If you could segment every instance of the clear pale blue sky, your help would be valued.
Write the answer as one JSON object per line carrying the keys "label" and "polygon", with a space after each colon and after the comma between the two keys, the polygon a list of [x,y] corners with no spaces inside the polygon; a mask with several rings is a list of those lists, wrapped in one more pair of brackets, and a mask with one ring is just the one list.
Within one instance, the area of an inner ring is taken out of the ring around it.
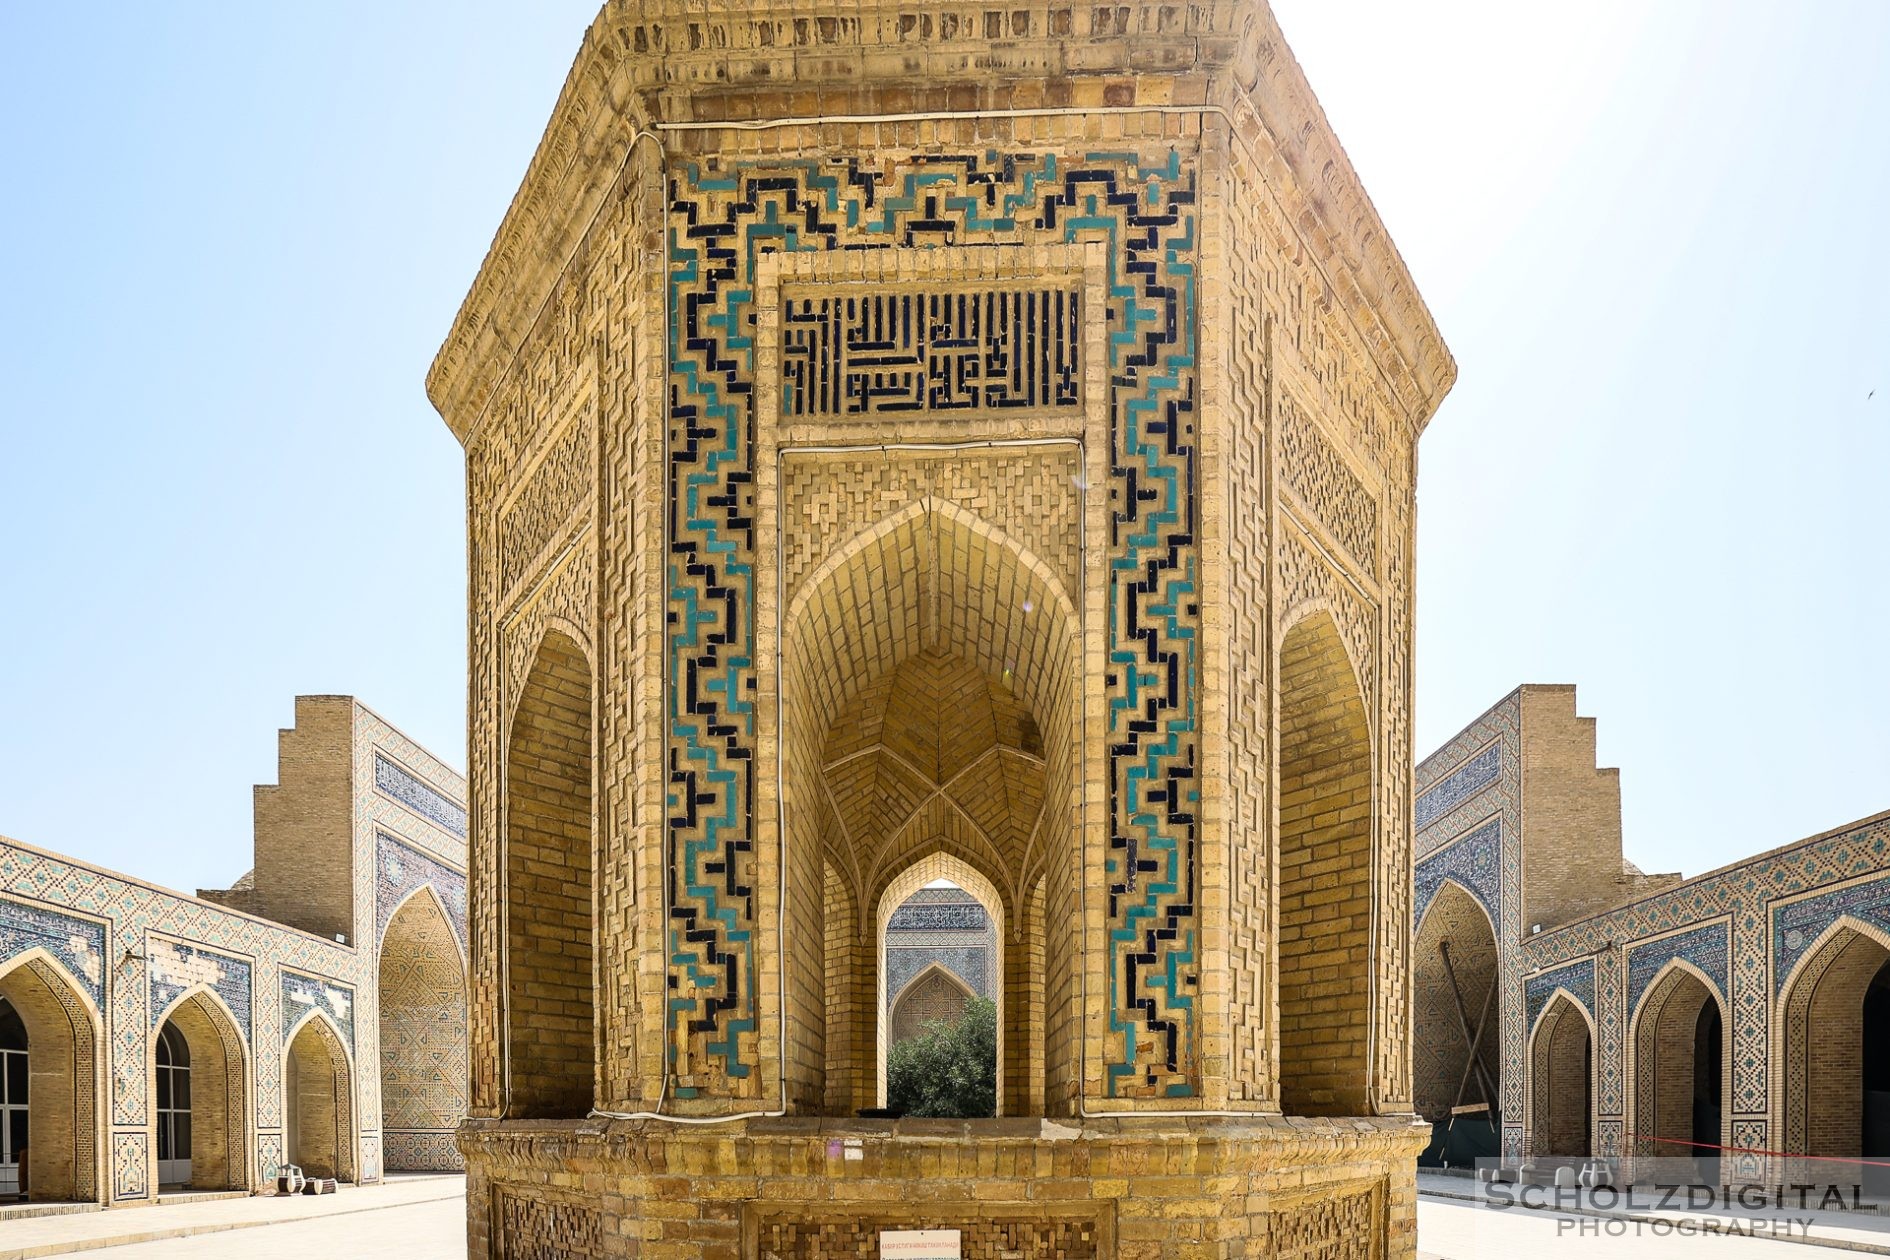
{"label": "clear pale blue sky", "polygon": [[[1582,6],[1277,0],[1279,17],[1460,361],[1463,378],[1424,439],[1420,485],[1418,747],[1428,751],[1522,680],[1579,682],[1607,763],[1622,765],[1628,850],[1645,867],[1693,872],[1890,806],[1890,514],[1890,4],[1598,0]],[[516,185],[595,5],[592,0],[0,7],[0,833],[184,887],[225,884],[249,866],[250,784],[274,781],[274,738],[298,692],[353,692],[452,763],[464,762],[464,588],[460,451],[423,398],[422,377]]]}

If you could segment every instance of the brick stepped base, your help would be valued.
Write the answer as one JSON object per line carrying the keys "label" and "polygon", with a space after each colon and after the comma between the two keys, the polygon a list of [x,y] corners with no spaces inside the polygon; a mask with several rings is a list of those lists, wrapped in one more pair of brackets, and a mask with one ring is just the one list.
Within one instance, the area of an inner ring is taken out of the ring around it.
{"label": "brick stepped base", "polygon": [[876,1254],[879,1229],[954,1228],[962,1231],[964,1256],[1087,1260],[1317,1254],[1361,1258],[1412,1253],[1415,1225],[1415,1159],[1427,1141],[1429,1127],[1403,1119],[1134,1119],[1110,1120],[885,1121],[784,1119],[685,1127],[642,1122],[469,1121],[460,1134],[467,1165],[471,1254],[627,1256],[651,1253],[687,1260],[760,1255],[819,1257]]}

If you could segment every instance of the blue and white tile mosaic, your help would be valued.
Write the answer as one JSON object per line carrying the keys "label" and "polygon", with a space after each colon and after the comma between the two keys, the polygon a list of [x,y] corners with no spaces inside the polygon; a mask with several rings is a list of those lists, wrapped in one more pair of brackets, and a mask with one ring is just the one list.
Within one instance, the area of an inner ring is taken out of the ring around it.
{"label": "blue and white tile mosaic", "polygon": [[429,884],[439,896],[462,950],[466,949],[467,884],[465,874],[397,839],[385,831],[376,830],[376,942],[381,940],[394,913],[413,892]]}
{"label": "blue and white tile mosaic", "polygon": [[1481,904],[1493,924],[1500,923],[1502,843],[1502,824],[1499,816],[1473,832],[1426,855],[1416,866],[1413,927],[1420,923],[1440,888],[1448,880],[1460,884]]}
{"label": "blue and white tile mosaic", "polygon": [[58,961],[87,991],[101,1010],[104,1004],[105,929],[101,923],[0,896],[0,961],[40,947]]}
{"label": "blue and white tile mosaic", "polygon": [[1465,762],[1419,796],[1416,803],[1416,825],[1420,830],[1494,784],[1502,773],[1502,751],[1499,744],[1492,743]]}
{"label": "blue and white tile mosaic", "polygon": [[1679,959],[1692,965],[1708,976],[1723,996],[1728,990],[1728,925],[1723,922],[1705,924],[1690,931],[1631,946],[1628,952],[1628,988],[1625,1005],[1629,1013],[1637,1010],[1647,987],[1670,961]]}
{"label": "blue and white tile mosaic", "polygon": [[154,1027],[180,995],[200,984],[217,993],[235,1018],[246,1042],[253,1045],[251,966],[246,962],[220,953],[152,936],[147,943],[147,972],[151,985],[150,1022]]}
{"label": "blue and white tile mosaic", "polygon": [[383,754],[376,752],[374,756],[374,781],[376,789],[456,836],[463,838],[467,835],[467,814],[465,808],[432,787]]}

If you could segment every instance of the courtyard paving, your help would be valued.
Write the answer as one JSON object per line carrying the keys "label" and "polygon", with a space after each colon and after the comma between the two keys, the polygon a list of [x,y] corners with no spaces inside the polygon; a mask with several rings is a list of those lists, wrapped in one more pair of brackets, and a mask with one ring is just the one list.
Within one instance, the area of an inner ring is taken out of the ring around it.
{"label": "courtyard paving", "polygon": [[[98,1256],[118,1260],[361,1260],[392,1255],[404,1260],[462,1260],[466,1233],[463,1178],[398,1178],[386,1185],[345,1191],[331,1198],[245,1199],[6,1222],[0,1233],[0,1260],[23,1260],[46,1255]],[[1667,1213],[1662,1221],[1602,1221],[1594,1217],[1544,1211],[1492,1211],[1462,1200],[1424,1194],[1418,1203],[1419,1255],[1427,1260],[1512,1260],[1513,1256],[1551,1253],[1561,1260],[1657,1260],[1714,1255],[1731,1260],[1808,1260],[1806,1239],[1735,1238],[1674,1231],[1683,1218],[1695,1231],[1703,1217]],[[1890,1228],[1851,1215],[1846,1223],[1820,1221],[1810,1245],[1890,1253]],[[166,1230],[174,1236],[149,1238]]]}
{"label": "courtyard paving", "polygon": [[48,1256],[109,1256],[116,1260],[140,1260],[145,1257],[321,1257],[331,1260],[396,1254],[403,1260],[459,1260],[464,1250],[464,1178],[460,1176],[394,1176],[382,1185],[344,1189],[333,1196],[249,1197],[12,1220],[0,1223],[0,1260],[35,1260]]}

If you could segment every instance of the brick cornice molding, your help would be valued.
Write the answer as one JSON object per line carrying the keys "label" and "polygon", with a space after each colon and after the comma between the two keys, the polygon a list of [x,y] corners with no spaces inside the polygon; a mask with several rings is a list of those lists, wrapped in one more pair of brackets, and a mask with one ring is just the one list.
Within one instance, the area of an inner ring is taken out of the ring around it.
{"label": "brick cornice molding", "polygon": [[[982,110],[1118,104],[1218,110],[1264,171],[1271,191],[1381,373],[1411,434],[1420,432],[1456,379],[1456,365],[1399,254],[1263,0],[1211,0],[1190,6],[1146,0],[1100,8],[1042,0],[1006,5],[915,0],[736,0],[711,7],[700,0],[609,0],[587,33],[543,137],[427,378],[427,394],[463,444],[473,438],[483,411],[623,171],[635,169],[629,146],[652,121],[713,121],[893,112],[977,113]],[[1080,80],[1091,90],[1068,92]]]}

